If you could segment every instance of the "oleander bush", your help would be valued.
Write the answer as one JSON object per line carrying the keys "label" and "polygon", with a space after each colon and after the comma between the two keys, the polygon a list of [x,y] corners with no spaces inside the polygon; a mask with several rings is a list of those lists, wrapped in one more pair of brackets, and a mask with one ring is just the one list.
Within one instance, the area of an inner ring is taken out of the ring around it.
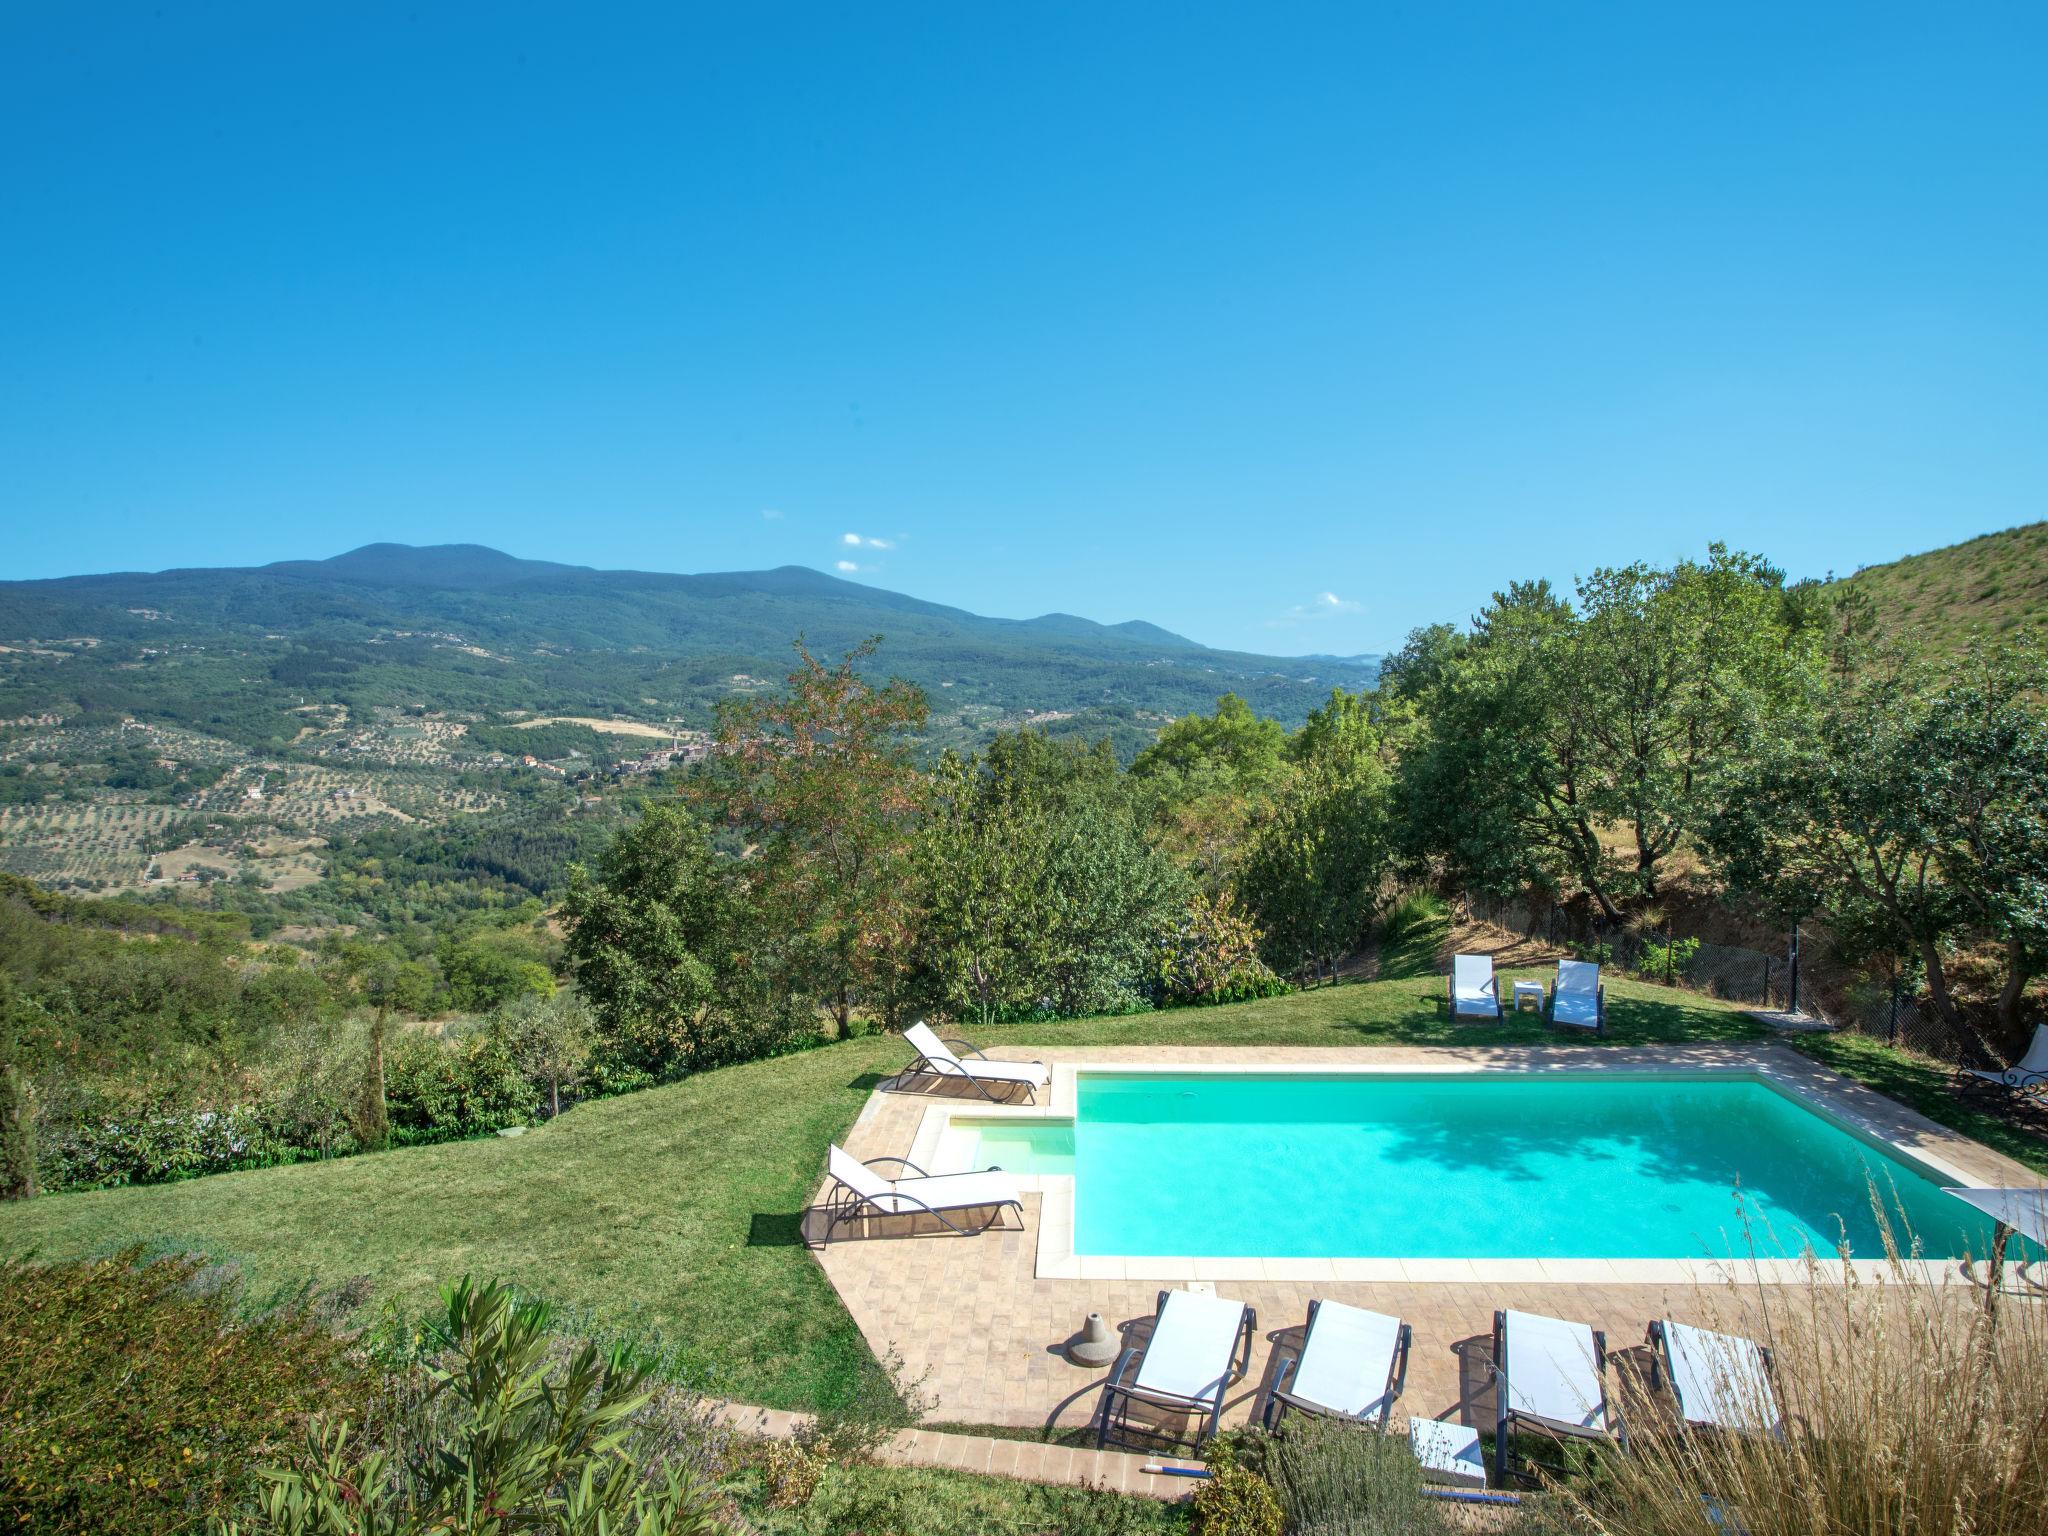
{"label": "oleander bush", "polygon": [[315,1414],[360,1413],[374,1386],[371,1375],[321,1323],[314,1305],[298,1303],[245,1318],[243,1295],[231,1276],[189,1256],[145,1262],[132,1250],[109,1258],[53,1265],[0,1261],[0,1530],[133,1536],[195,1531],[241,1496],[252,1466],[301,1431]]}

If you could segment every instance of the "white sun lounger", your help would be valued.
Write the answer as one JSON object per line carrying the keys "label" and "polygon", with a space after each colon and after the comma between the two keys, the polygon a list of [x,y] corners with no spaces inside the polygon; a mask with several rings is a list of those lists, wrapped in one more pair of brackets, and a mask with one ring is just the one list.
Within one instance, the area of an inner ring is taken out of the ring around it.
{"label": "white sun lounger", "polygon": [[1403,1390],[1413,1331],[1399,1319],[1339,1302],[1311,1299],[1304,1339],[1298,1354],[1280,1359],[1264,1415],[1269,1429],[1277,1426],[1288,1407],[1309,1415],[1338,1418],[1386,1428],[1393,1404]]}
{"label": "white sun lounger", "polygon": [[[1159,1292],[1152,1332],[1142,1347],[1125,1348],[1105,1383],[1097,1422],[1098,1448],[1114,1441],[1155,1450],[1189,1440],[1198,1445],[1218,1432],[1226,1389],[1248,1370],[1256,1326],[1256,1312],[1246,1304],[1202,1293],[1164,1289]],[[1170,1415],[1187,1415],[1195,1427],[1191,1437],[1133,1420],[1132,1410],[1149,1405]]]}
{"label": "white sun lounger", "polygon": [[2019,1090],[2048,1086],[2048,1024],[2037,1025],[2029,1047],[2020,1060],[2011,1067],[1998,1071],[1968,1068],[1961,1069],[1968,1075],[1999,1086]]}
{"label": "white sun lounger", "polygon": [[[928,1075],[965,1080],[992,1102],[998,1098],[991,1088],[1000,1088],[1006,1098],[1022,1087],[1034,1103],[1037,1090],[1050,1083],[1050,1070],[1041,1062],[992,1062],[968,1042],[943,1040],[921,1021],[906,1028],[904,1037],[920,1054],[905,1070],[906,1075]],[[954,1046],[967,1051],[975,1060],[967,1061],[955,1052]]]}
{"label": "white sun lounger", "polygon": [[[883,1157],[861,1162],[835,1144],[830,1147],[827,1166],[835,1187],[826,1204],[828,1215],[825,1242],[839,1225],[868,1217],[928,1216],[959,1235],[974,1235],[996,1224],[1006,1209],[1015,1210],[1022,1224],[1022,1197],[1014,1178],[999,1169],[932,1176],[904,1158]],[[874,1170],[877,1163],[893,1163],[909,1170],[913,1177],[890,1179]],[[963,1219],[970,1212],[986,1213],[979,1222]]]}
{"label": "white sun lounger", "polygon": [[1449,1004],[1452,1017],[1485,1017],[1499,1019],[1504,1013],[1490,955],[1455,955],[1448,983]]}
{"label": "white sun lounger", "polygon": [[1495,1312],[1493,1341],[1498,1403],[1495,1455],[1497,1473],[1504,1483],[1511,1469],[1510,1438],[1517,1424],[1555,1435],[1600,1440],[1621,1438],[1621,1426],[1604,1392],[1605,1335],[1583,1324],[1510,1310]]}
{"label": "white sun lounger", "polygon": [[1600,982],[1600,965],[1591,962],[1568,960],[1559,963],[1557,976],[1552,986],[1549,1011],[1552,1024],[1575,1026],[1605,1032],[1604,985]]}
{"label": "white sun lounger", "polygon": [[1771,1352],[1748,1339],[1659,1319],[1648,1326],[1648,1343],[1672,1389],[1684,1426],[1770,1434],[1782,1433],[1783,1417],[1773,1383]]}

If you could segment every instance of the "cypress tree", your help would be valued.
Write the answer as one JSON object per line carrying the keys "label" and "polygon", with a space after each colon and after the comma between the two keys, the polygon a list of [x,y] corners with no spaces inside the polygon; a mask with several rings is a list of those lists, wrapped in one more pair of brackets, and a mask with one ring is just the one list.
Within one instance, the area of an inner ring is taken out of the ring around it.
{"label": "cypress tree", "polygon": [[388,1007],[379,1005],[371,1029],[369,1050],[357,1119],[356,1132],[358,1143],[365,1150],[383,1150],[389,1145],[389,1125],[386,1105],[385,1048]]}
{"label": "cypress tree", "polygon": [[11,1061],[0,1060],[0,1199],[24,1201],[36,1194],[36,1134],[26,1073]]}

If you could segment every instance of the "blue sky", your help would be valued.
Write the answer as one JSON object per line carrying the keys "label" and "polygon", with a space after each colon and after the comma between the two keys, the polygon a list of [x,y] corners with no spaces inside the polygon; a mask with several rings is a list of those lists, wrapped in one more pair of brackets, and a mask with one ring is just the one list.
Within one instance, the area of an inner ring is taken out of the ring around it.
{"label": "blue sky", "polygon": [[1696,552],[1716,537],[1821,575],[2048,515],[2048,7],[1526,4],[1379,6],[7,6],[0,31],[0,576],[330,555],[369,540],[479,541],[534,557],[681,571],[805,564],[985,612],[1149,619],[1216,645],[1280,652],[1381,650],[1433,618],[1462,619],[1509,579]]}

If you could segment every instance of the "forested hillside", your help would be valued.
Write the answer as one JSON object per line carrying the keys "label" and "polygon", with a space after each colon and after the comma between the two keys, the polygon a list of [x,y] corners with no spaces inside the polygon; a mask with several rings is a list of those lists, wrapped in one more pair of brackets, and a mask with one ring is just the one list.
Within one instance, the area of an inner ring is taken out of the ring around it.
{"label": "forested hillside", "polygon": [[800,568],[700,575],[601,570],[517,559],[483,547],[372,545],[329,560],[285,562],[260,568],[127,573],[0,585],[0,720],[55,714],[79,724],[131,717],[200,731],[254,750],[277,751],[299,739],[308,707],[339,707],[358,720],[393,706],[490,716],[515,711],[707,724],[716,701],[782,676],[799,633],[821,652],[840,652],[877,633],[887,637],[889,669],[931,692],[939,737],[966,740],[1005,715],[1051,715],[1127,736],[1133,752],[1155,724],[1235,690],[1272,715],[1296,723],[1329,687],[1370,681],[1370,663],[1290,660],[1210,650],[1147,623],[1104,625],[1060,613],[1029,620],[991,619]]}

